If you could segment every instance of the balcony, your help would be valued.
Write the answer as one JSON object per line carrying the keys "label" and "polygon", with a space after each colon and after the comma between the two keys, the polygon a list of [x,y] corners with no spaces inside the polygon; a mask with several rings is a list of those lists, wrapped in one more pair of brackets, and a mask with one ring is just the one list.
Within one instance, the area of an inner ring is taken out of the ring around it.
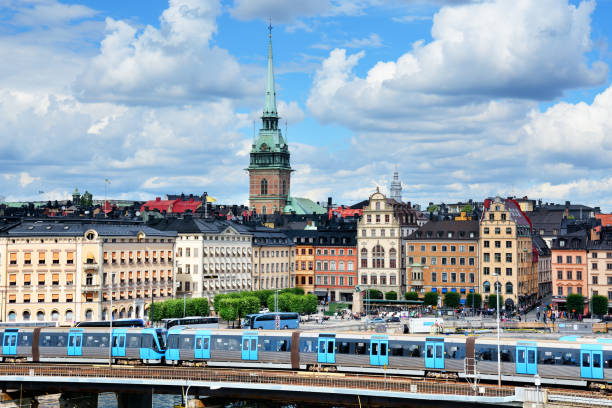
{"label": "balcony", "polygon": [[409,283],[413,286],[424,286],[424,281],[421,279],[414,279]]}
{"label": "balcony", "polygon": [[82,285],[82,290],[85,292],[97,291],[100,289],[100,285],[98,284],[90,283],[92,284],[86,284]]}

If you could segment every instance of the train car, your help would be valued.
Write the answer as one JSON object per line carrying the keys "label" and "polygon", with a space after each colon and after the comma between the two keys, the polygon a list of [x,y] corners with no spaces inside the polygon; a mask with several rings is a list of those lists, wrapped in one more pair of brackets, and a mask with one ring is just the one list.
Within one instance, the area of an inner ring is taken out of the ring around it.
{"label": "train car", "polygon": [[[236,367],[283,368],[299,369],[299,364],[292,364],[292,337],[294,332],[265,331],[207,330],[196,329],[181,327],[174,327],[168,331],[168,344],[166,354],[166,363],[171,364],[199,364],[211,366]],[[293,357],[293,361],[297,361],[297,354]]]}
{"label": "train car", "polygon": [[0,334],[2,341],[2,361],[60,362],[64,363],[75,362],[108,362],[110,357],[114,362],[125,361],[144,363],[161,363],[165,357],[165,332],[159,329],[143,328],[130,329],[126,328],[113,329],[111,337],[109,328],[5,328]]}

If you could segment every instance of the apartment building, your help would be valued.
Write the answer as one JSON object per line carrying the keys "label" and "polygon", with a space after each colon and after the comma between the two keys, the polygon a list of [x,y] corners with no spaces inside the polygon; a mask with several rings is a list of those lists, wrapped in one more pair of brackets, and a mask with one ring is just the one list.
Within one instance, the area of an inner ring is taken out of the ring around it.
{"label": "apartment building", "polygon": [[313,294],[315,290],[315,243],[317,235],[317,230],[288,230],[283,232],[295,243],[293,262],[294,260],[295,281],[294,283],[295,287],[302,288],[306,294]]}
{"label": "apartment building", "polygon": [[443,295],[448,292],[458,292],[461,296],[461,303],[465,303],[467,293],[475,293],[478,288],[478,247],[479,225],[477,220],[445,220],[441,221],[430,221],[418,230],[410,235],[406,241],[407,273],[408,284],[407,291],[414,291],[422,295],[426,292],[432,291]]}
{"label": "apartment building", "polygon": [[138,223],[89,220],[45,220],[26,220],[4,232],[0,239],[0,278],[3,286],[1,315],[3,321],[56,321],[62,324],[71,324],[76,321],[105,319],[109,317],[112,295],[112,313],[115,318],[145,316],[153,299],[164,299],[173,296],[173,252],[176,233],[159,231]]}
{"label": "apartment building", "polygon": [[538,299],[542,299],[552,294],[552,264],[551,251],[542,235],[537,234],[533,236],[533,245],[537,252],[537,258],[538,290]]}
{"label": "apartment building", "polygon": [[588,238],[585,230],[563,235],[553,239],[551,251],[552,261],[552,266],[553,304],[562,308],[565,303],[565,298],[569,295],[575,293],[588,297],[588,273],[587,252]]}
{"label": "apartment building", "polygon": [[486,199],[480,223],[479,261],[480,275],[480,288],[485,297],[497,291],[497,286],[505,301],[505,307],[509,309],[533,304],[537,299],[538,289],[537,260],[534,256],[534,249],[532,239],[532,230],[529,218],[524,214],[515,200],[497,197]]}
{"label": "apartment building", "polygon": [[587,257],[589,292],[589,297],[596,295],[602,295],[607,297],[609,302],[609,309],[612,308],[612,228],[608,227],[602,227],[597,241],[589,241],[587,245]]}
{"label": "apartment building", "polygon": [[176,242],[175,254],[176,262],[176,292],[178,296],[199,297],[205,297],[211,302],[216,294],[237,291],[251,290],[252,272],[252,233],[248,228],[241,224],[223,220],[203,219],[186,215],[180,218],[167,218],[155,221],[151,225],[158,229],[168,231],[176,231],[178,235]]}
{"label": "apartment building", "polygon": [[351,302],[357,282],[357,262],[356,229],[331,229],[330,230],[318,231],[318,235],[316,240],[315,271],[316,284],[315,293],[320,299],[332,302],[336,301]]}
{"label": "apartment building", "polygon": [[252,290],[271,289],[281,289],[293,287],[295,277],[293,267],[295,252],[295,243],[285,234],[275,230],[263,227],[257,227],[253,229],[252,252]]}

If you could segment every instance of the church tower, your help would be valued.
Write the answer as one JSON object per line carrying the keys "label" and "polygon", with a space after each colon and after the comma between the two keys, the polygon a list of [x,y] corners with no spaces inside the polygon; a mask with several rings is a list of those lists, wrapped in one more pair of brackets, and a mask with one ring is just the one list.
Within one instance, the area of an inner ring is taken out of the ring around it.
{"label": "church tower", "polygon": [[262,117],[262,124],[257,137],[254,141],[250,155],[250,164],[248,168],[250,182],[249,203],[250,208],[260,214],[272,214],[278,211],[282,213],[288,199],[290,190],[290,177],[292,170],[290,166],[290,155],[288,146],[278,126],[279,119],[276,106],[271,35],[272,28],[270,24],[269,29],[268,64],[267,69],[267,81],[265,101]]}

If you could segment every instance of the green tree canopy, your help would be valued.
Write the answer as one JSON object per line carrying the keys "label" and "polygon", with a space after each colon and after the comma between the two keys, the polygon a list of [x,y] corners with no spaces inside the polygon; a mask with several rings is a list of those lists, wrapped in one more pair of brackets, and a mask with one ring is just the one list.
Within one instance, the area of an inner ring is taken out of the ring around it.
{"label": "green tree canopy", "polygon": [[460,303],[460,294],[456,292],[447,292],[444,296],[444,303],[445,307],[454,308],[458,307]]}
{"label": "green tree canopy", "polygon": [[388,300],[397,300],[397,292],[393,291],[390,291],[385,293],[385,299]]}
{"label": "green tree canopy", "polygon": [[383,295],[382,292],[376,289],[366,289],[364,298],[367,299],[375,299],[373,300],[379,299],[383,299]]}
{"label": "green tree canopy", "polygon": [[431,306],[435,306],[438,304],[438,300],[439,296],[437,292],[426,292],[424,296],[424,304],[427,305]]}
{"label": "green tree canopy", "polygon": [[[487,303],[489,308],[496,309],[497,307],[497,296],[496,294],[493,294],[489,295]],[[504,296],[500,295],[500,301],[499,299],[500,308],[503,307],[503,297]]]}
{"label": "green tree canopy", "polygon": [[466,297],[466,303],[468,307],[479,308],[482,306],[482,295],[478,293],[468,293]]}
{"label": "green tree canopy", "polygon": [[599,295],[593,295],[592,300],[593,314],[598,315],[603,315],[607,314],[608,310],[608,300],[605,296]]}
{"label": "green tree canopy", "polygon": [[584,303],[585,297],[579,294],[571,294],[566,297],[566,310],[570,313],[574,312],[578,314],[583,313],[584,309]]}
{"label": "green tree canopy", "polygon": [[472,205],[470,204],[466,204],[461,208],[461,212],[464,212],[468,214],[472,213],[473,209]]}
{"label": "green tree canopy", "polygon": [[418,293],[413,291],[409,292],[406,292],[404,295],[405,300],[407,300],[418,301],[419,299]]}

